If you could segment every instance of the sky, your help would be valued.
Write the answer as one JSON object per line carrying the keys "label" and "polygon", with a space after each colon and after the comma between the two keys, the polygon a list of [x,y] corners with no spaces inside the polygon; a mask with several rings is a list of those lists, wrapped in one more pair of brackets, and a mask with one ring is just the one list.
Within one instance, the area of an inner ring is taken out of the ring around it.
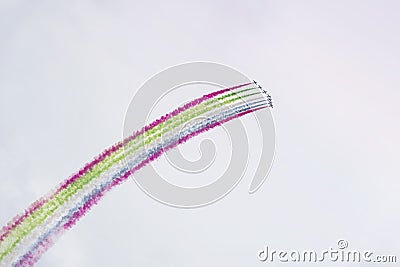
{"label": "sky", "polygon": [[[400,148],[399,105],[400,33],[399,2],[395,1],[200,1],[135,2],[129,1],[24,1],[0,0],[0,224],[4,225],[15,215],[78,169],[108,146],[121,139],[125,112],[135,92],[150,77],[169,66],[192,61],[210,61],[228,65],[255,79],[270,90],[275,104],[273,112],[276,128],[276,151],[274,165],[266,182],[255,195],[246,194],[251,177],[244,177],[244,181],[224,199],[205,208],[185,210],[165,206],[147,196],[130,180],[110,193],[42,258],[36,266],[265,266],[257,258],[257,252],[266,245],[279,249],[325,249],[335,246],[338,239],[346,239],[352,249],[368,249],[381,254],[395,254],[400,258],[398,203],[400,199],[398,152]],[[372,263],[368,266],[383,266]]]}

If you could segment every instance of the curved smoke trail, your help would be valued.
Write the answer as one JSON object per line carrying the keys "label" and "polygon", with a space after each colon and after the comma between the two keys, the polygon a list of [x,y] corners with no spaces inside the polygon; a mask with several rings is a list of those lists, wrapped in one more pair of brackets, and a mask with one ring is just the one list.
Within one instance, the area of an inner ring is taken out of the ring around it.
{"label": "curved smoke trail", "polygon": [[[255,111],[272,106],[270,98],[265,99],[262,94],[252,82],[213,92],[196,99],[176,109],[139,130],[124,140],[110,147],[87,164],[75,174],[64,181],[47,195],[36,201],[23,213],[17,216],[0,231],[0,266],[32,266],[38,261],[42,254],[50,248],[59,236],[74,225],[82,217],[110,190],[124,181],[131,175],[169,150],[197,135],[229,121]],[[189,122],[200,116],[207,118],[193,124]]]}

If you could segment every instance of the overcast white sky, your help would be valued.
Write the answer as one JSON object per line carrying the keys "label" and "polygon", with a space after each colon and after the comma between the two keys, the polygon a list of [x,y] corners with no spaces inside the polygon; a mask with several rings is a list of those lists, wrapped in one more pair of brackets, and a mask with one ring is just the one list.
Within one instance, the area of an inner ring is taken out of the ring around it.
{"label": "overcast white sky", "polygon": [[107,146],[121,138],[124,114],[132,96],[144,81],[164,68],[187,61],[202,60],[219,62],[236,68],[270,89],[276,104],[274,115],[277,131],[277,147],[275,163],[267,182],[255,195],[247,195],[248,180],[240,185],[228,197],[204,209],[183,210],[167,207],[149,198],[131,180],[112,192],[53,247],[36,266],[263,266],[257,259],[257,252],[266,244],[278,249],[326,249],[335,245],[338,238],[345,238],[353,249],[368,249],[381,254],[395,254],[400,258],[399,226],[400,222],[399,140],[400,32],[399,1],[249,1],[242,3],[235,1],[162,2],[104,1],[24,1],[0,0],[0,225],[4,224],[29,204],[67,177]]}

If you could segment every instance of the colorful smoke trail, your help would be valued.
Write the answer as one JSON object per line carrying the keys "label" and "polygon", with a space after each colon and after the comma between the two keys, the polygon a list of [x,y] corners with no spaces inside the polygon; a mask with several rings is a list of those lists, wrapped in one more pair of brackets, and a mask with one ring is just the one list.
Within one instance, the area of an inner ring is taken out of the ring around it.
{"label": "colorful smoke trail", "polygon": [[[253,83],[248,83],[213,92],[196,99],[176,109],[139,130],[124,140],[107,149],[69,178],[64,181],[48,194],[35,202],[21,214],[17,216],[0,230],[0,266],[32,266],[38,261],[42,254],[46,252],[63,233],[74,225],[82,217],[110,190],[124,181],[135,172],[159,157],[165,152],[185,142],[191,138],[229,121],[264,108],[272,107],[270,96],[263,98],[263,92]],[[205,118],[193,124],[188,123],[199,116]]]}

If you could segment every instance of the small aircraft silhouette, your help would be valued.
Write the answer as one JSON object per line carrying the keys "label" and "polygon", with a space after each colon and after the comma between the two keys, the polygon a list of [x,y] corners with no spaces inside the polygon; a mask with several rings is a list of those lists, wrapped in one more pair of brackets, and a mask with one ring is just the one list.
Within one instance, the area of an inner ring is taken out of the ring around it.
{"label": "small aircraft silhouette", "polygon": [[266,94],[267,93],[266,90],[263,89],[261,85],[259,85],[254,79],[253,81],[258,87],[262,92]]}
{"label": "small aircraft silhouette", "polygon": [[263,89],[259,84],[258,87],[263,93],[267,94],[267,91]]}

